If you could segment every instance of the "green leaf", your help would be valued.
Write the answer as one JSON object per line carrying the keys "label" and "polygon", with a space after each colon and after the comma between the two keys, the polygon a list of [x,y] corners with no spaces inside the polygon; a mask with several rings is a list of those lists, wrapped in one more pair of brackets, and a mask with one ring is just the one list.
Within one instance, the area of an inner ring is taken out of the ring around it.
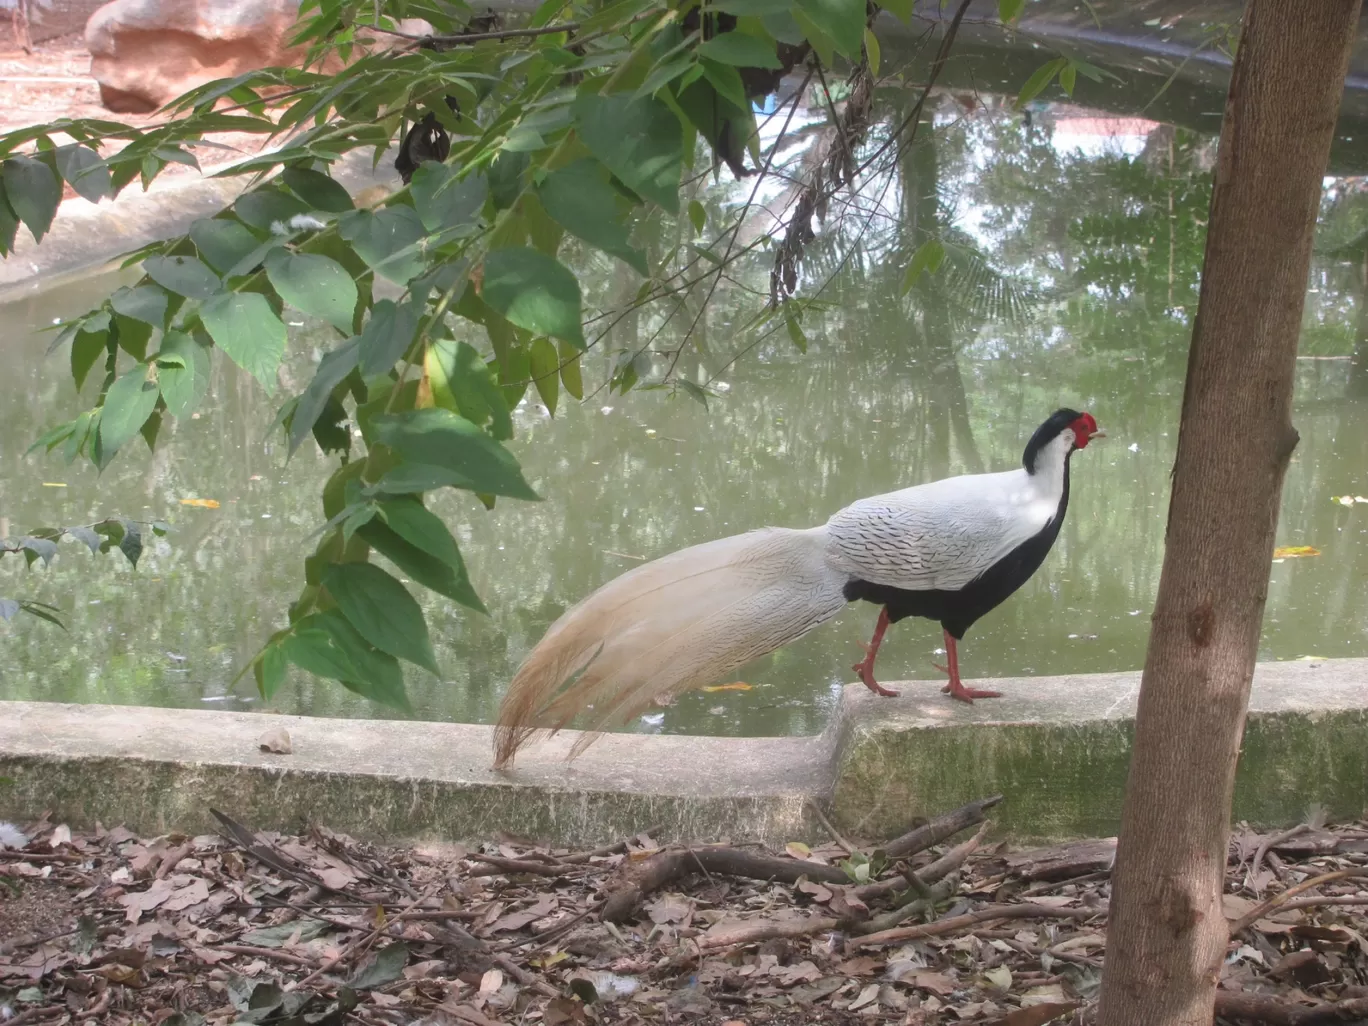
{"label": "green leaf", "polygon": [[796,6],[818,28],[830,38],[840,52],[853,60],[858,59],[865,29],[866,7],[864,0],[796,0]]}
{"label": "green leaf", "polygon": [[163,289],[155,285],[142,285],[134,288],[123,287],[115,291],[110,298],[112,308],[117,313],[125,317],[159,328],[164,326],[169,305],[168,295]]}
{"label": "green leaf", "polygon": [[678,212],[679,191],[683,157],[683,143],[679,121],[667,105],[655,97],[647,96],[636,98],[621,94],[606,96],[581,92],[573,106],[579,138],[591,152],[631,189],[673,214]]}
{"label": "green leaf", "polygon": [[[239,941],[253,946],[271,948],[281,948],[298,934],[297,940],[301,943],[316,939],[331,928],[330,924],[322,920],[300,918],[275,926],[259,928],[243,934]],[[273,646],[266,651],[275,650]]]}
{"label": "green leaf", "polygon": [[483,175],[471,174],[461,178],[453,166],[426,160],[415,173],[410,184],[410,191],[423,226],[430,231],[466,224],[476,219],[484,205],[489,192],[488,182]]}
{"label": "green leaf", "polygon": [[24,156],[13,156],[3,161],[2,177],[8,201],[14,212],[32,233],[36,241],[40,241],[51,225],[61,198],[61,184],[51,168],[43,161]]}
{"label": "green leaf", "polygon": [[11,206],[4,186],[2,177],[0,177],[0,255],[6,255],[12,253],[19,224],[19,221]]}
{"label": "green leaf", "polygon": [[445,409],[431,408],[375,418],[373,428],[376,438],[393,449],[411,463],[432,465],[449,470],[469,481],[472,490],[534,501],[540,499],[524,479],[516,460],[503,446],[472,423]]}
{"label": "green leaf", "polygon": [[361,337],[352,337],[323,357],[314,376],[296,404],[289,422],[288,454],[292,456],[305,437],[310,433],[328,403],[333,391],[359,363]]}
{"label": "green leaf", "polygon": [[353,209],[354,205],[346,188],[326,174],[306,168],[292,167],[284,169],[281,176],[283,182],[312,209],[334,213],[340,213]]}
{"label": "green leaf", "polygon": [[[454,539],[439,518],[427,511],[416,498],[398,497],[381,503],[380,508],[388,518],[388,524],[376,516],[357,530],[360,537],[416,582],[455,601],[481,612],[487,611],[470,583],[465,566]],[[436,524],[410,514],[409,510],[395,507],[418,507]]]}
{"label": "green leaf", "polygon": [[57,147],[54,154],[59,173],[80,196],[93,203],[114,195],[108,165],[94,150],[86,146],[72,143]]}
{"label": "green leaf", "polygon": [[324,626],[322,614],[313,614],[297,622],[281,644],[282,652],[290,662],[318,676],[343,681],[357,681],[361,674],[359,669],[333,640],[333,634]]}
{"label": "green leaf", "polygon": [[783,67],[776,55],[775,42],[738,31],[727,31],[703,42],[697,49],[699,55],[722,63],[739,67],[751,67],[776,69]]}
{"label": "green leaf", "polygon": [[699,201],[695,200],[690,202],[688,209],[689,218],[694,228],[696,233],[701,233],[706,225],[706,210]]}
{"label": "green leaf", "polygon": [[239,218],[248,225],[263,231],[271,231],[274,225],[287,223],[295,214],[308,213],[309,207],[303,201],[275,186],[268,186],[239,196],[232,208]]}
{"label": "green leaf", "polygon": [[143,269],[153,281],[171,292],[193,299],[205,299],[222,289],[222,281],[203,263],[194,257],[182,256],[150,256],[143,262]]}
{"label": "green leaf", "polygon": [[120,517],[118,523],[123,529],[122,535],[118,542],[119,549],[135,568],[143,550],[141,526],[135,522]]}
{"label": "green leaf", "polygon": [[546,338],[540,337],[533,341],[529,352],[531,376],[539,394],[550,413],[554,416],[558,398],[559,372],[559,360],[556,345]]}
{"label": "green leaf", "polygon": [[580,352],[567,343],[562,342],[557,345],[561,363],[560,368],[561,382],[567,392],[577,400],[583,400],[583,387],[581,373]]}
{"label": "green leaf", "polygon": [[405,462],[387,472],[373,487],[376,493],[393,494],[421,493],[447,487],[451,487],[463,490],[478,491],[470,478],[447,468],[428,464]]}
{"label": "green leaf", "polygon": [[650,274],[644,252],[631,246],[628,241],[629,229],[623,223],[618,208],[619,195],[607,181],[598,162],[591,158],[583,158],[548,175],[538,188],[538,197],[547,213],[564,228],[590,244],[622,260],[644,277]]}
{"label": "green leaf", "polygon": [[363,964],[348,984],[353,990],[367,990],[389,983],[399,978],[408,960],[409,953],[406,945],[401,942],[394,942],[379,950],[370,960]]}
{"label": "green leaf", "polygon": [[154,358],[158,368],[158,380],[167,411],[177,418],[187,417],[197,408],[207,391],[209,382],[210,362],[205,348],[185,333],[173,331],[166,333],[162,340],[160,351]]}
{"label": "green leaf", "polygon": [[911,24],[915,7],[915,0],[882,0],[881,7],[891,13],[905,24]]}
{"label": "green leaf", "polygon": [[437,675],[438,671],[422,609],[400,582],[380,568],[370,563],[337,563],[329,566],[323,576],[323,583],[347,620],[368,643],[383,651],[421,666]]}
{"label": "green leaf", "polygon": [[[492,371],[474,347],[447,339],[437,339],[430,343],[425,354],[424,368],[436,404],[453,411],[478,426],[492,420],[490,431],[495,439],[505,440],[512,437],[512,424],[510,411]],[[573,352],[578,352],[566,343],[561,343]]]}
{"label": "green leaf", "polygon": [[[260,695],[267,700],[271,699],[285,682],[288,660],[282,645],[272,643],[264,649],[253,667]],[[285,940],[304,924],[293,922],[273,929],[290,928],[291,932],[286,934]],[[266,934],[270,927],[264,930],[254,931],[245,936]],[[279,946],[269,944],[261,940],[248,942],[268,946]],[[320,928],[326,927],[320,923]]]}
{"label": "green leaf", "polygon": [[267,276],[281,298],[292,307],[306,314],[324,319],[346,332],[350,330],[357,299],[357,290],[354,280],[340,264],[328,257],[309,253],[294,253],[282,247],[271,251],[264,261]]}
{"label": "green leaf", "polygon": [[791,6],[791,0],[720,0],[711,5],[718,10],[741,17],[749,16],[758,17],[787,12]]}
{"label": "green leaf", "polygon": [[237,221],[224,219],[200,219],[190,225],[189,234],[203,260],[221,272],[226,273],[244,257],[258,248],[262,244],[247,228]]}
{"label": "green leaf", "polygon": [[1069,64],[1067,59],[1062,57],[1053,59],[1040,67],[1031,75],[1023,86],[1014,103],[1014,109],[1019,110],[1043,91],[1060,71]]}
{"label": "green leaf", "polygon": [[109,341],[109,332],[107,328],[99,331],[78,331],[72,341],[70,360],[71,371],[77,390],[81,389],[90,370],[101,356],[106,354]]}
{"label": "green leaf", "polygon": [[581,321],[581,299],[579,281],[565,266],[555,259],[528,247],[515,247],[490,251],[485,258],[482,297],[486,303],[513,324],[537,334],[556,336],[584,348],[585,344]]}
{"label": "green leaf", "polygon": [[[699,63],[704,72],[705,79],[713,85],[719,95],[728,101],[739,112],[745,112],[749,106],[744,85],[736,68],[702,58]],[[734,119],[725,111],[719,111],[717,115],[728,122]]]}
{"label": "green leaf", "polygon": [[276,376],[286,345],[286,328],[271,309],[265,297],[258,293],[218,294],[206,301],[200,309],[200,317],[213,340],[234,363],[257,379],[268,394],[274,393]]}
{"label": "green leaf", "polygon": [[106,394],[99,430],[99,439],[104,452],[110,456],[136,435],[155,408],[159,392],[157,384],[148,378],[148,367],[140,364],[117,379]]}
{"label": "green leaf", "polygon": [[390,299],[382,299],[374,304],[371,315],[360,336],[360,365],[363,376],[368,377],[389,372],[411,347],[417,331],[419,316],[412,303],[397,304]]}
{"label": "green leaf", "polygon": [[418,214],[407,206],[397,205],[377,211],[356,210],[339,218],[339,234],[351,244],[362,260],[378,274],[397,284],[404,284],[423,269],[423,261],[416,252],[408,249],[425,236],[425,230]]}
{"label": "green leaf", "polygon": [[1077,67],[1071,62],[1059,71],[1059,81],[1061,86],[1065,91],[1068,96],[1073,97],[1076,80]]}
{"label": "green leaf", "polygon": [[871,29],[866,28],[864,35],[864,45],[871,75],[877,77],[881,61],[881,50],[877,37]]}
{"label": "green leaf", "polygon": [[904,294],[911,289],[923,271],[929,274],[934,274],[942,264],[945,254],[944,246],[939,239],[929,239],[916,250],[905,272],[901,288]]}
{"label": "green leaf", "polygon": [[1023,11],[1025,4],[1025,0],[998,0],[998,7],[1000,20],[1005,25],[1015,22]]}

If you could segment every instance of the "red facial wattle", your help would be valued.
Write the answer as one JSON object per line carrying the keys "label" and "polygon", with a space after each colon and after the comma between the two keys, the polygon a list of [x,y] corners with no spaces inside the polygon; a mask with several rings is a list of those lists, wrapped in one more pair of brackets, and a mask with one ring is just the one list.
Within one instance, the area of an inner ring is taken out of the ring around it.
{"label": "red facial wattle", "polygon": [[1076,448],[1084,448],[1092,438],[1105,437],[1105,433],[1099,429],[1095,419],[1090,413],[1083,413],[1070,425],[1075,432]]}

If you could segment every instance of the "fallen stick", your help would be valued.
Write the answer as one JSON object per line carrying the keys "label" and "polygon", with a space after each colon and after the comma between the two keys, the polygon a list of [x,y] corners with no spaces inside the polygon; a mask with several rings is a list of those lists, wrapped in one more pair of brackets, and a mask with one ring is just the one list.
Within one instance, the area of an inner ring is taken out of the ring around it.
{"label": "fallen stick", "polygon": [[620,923],[631,917],[646,896],[681,878],[698,872],[795,883],[802,878],[824,883],[849,883],[849,878],[843,869],[810,862],[764,855],[727,847],[702,847],[693,849],[660,852],[637,864],[628,863],[622,867],[621,881],[608,893],[601,916],[608,922]]}
{"label": "fallen stick", "polygon": [[1028,918],[1054,918],[1087,919],[1099,913],[1097,909],[1073,909],[1033,904],[1024,904],[988,906],[970,913],[938,920],[932,923],[886,930],[850,939],[847,943],[848,948],[871,947],[896,942],[946,934],[989,920]]}
{"label": "fallen stick", "polygon": [[[553,864],[523,859],[515,859],[474,853],[470,853],[465,856],[468,860],[480,862],[500,872],[516,872],[548,877],[561,877],[566,867]],[[492,875],[475,870],[471,876]]]}
{"label": "fallen stick", "polygon": [[1245,882],[1245,887],[1253,891],[1253,882],[1263,861],[1269,850],[1310,830],[1310,824],[1304,822],[1278,834],[1265,837],[1260,844],[1246,873]]}
{"label": "fallen stick", "polygon": [[897,909],[863,922],[851,919],[820,916],[814,917],[771,920],[750,920],[718,925],[699,940],[700,950],[713,950],[740,945],[759,943],[774,939],[796,939],[834,930],[871,933],[889,928],[951,896],[958,885],[947,885],[928,889],[928,896],[910,901]]}
{"label": "fallen stick", "polygon": [[[934,884],[961,867],[966,860],[978,848],[991,825],[991,821],[985,820],[976,834],[968,840],[953,848],[940,858],[917,871],[917,875],[924,884]],[[864,902],[905,888],[906,880],[899,876],[854,888],[854,895]]]}
{"label": "fallen stick", "polygon": [[284,963],[312,969],[317,967],[317,962],[311,959],[276,949],[237,944],[221,944],[216,946],[216,950],[229,952],[233,954],[276,960]]}
{"label": "fallen stick", "polygon": [[427,893],[421,895],[402,911],[353,942],[334,957],[326,960],[302,980],[287,986],[286,990],[294,990],[306,987],[343,962],[359,949],[371,943],[387,931],[389,927],[407,918],[408,914],[414,911],[437,889],[434,885]]}
{"label": "fallen stick", "polygon": [[940,842],[969,827],[981,823],[985,818],[985,811],[1001,802],[1004,798],[1000,794],[970,803],[910,831],[884,845],[883,849],[889,857],[903,857],[915,854]]}
{"label": "fallen stick", "polygon": [[1262,902],[1230,925],[1229,936],[1234,936],[1297,895],[1323,884],[1351,878],[1368,876],[1368,867],[1356,867],[1351,869],[1332,872],[1309,878]]}
{"label": "fallen stick", "polygon": [[[571,854],[558,859],[563,864],[574,865],[588,862],[593,858],[626,853],[631,839],[629,838],[585,852]],[[663,824],[659,824],[641,832],[649,837],[663,830]]]}
{"label": "fallen stick", "polygon": [[1214,1014],[1220,1018],[1251,1020],[1281,1026],[1322,1026],[1328,1024],[1358,1021],[1368,1016],[1368,998],[1356,998],[1335,1002],[1321,1002],[1315,1005],[1307,1005],[1268,995],[1217,990]]}

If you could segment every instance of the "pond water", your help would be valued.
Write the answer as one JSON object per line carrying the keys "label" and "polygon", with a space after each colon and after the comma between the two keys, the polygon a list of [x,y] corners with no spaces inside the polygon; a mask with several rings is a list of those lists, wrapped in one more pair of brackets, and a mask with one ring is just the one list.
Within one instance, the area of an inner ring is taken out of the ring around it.
{"label": "pond water", "polygon": [[[768,254],[761,253],[708,301],[680,369],[720,393],[707,406],[660,390],[613,394],[600,386],[621,349],[655,348],[643,370],[664,371],[683,326],[646,314],[620,322],[587,361],[587,400],[563,403],[554,418],[530,398],[519,408],[514,448],[544,502],[483,508],[462,493],[435,504],[458,535],[488,618],[423,593],[443,676],[409,672],[416,717],[487,723],[518,661],[562,609],[644,558],[763,525],[813,526],[853,499],[951,474],[1014,467],[1032,429],[1060,404],[1093,411],[1109,437],[1075,457],[1069,518],[1047,563],[1023,589],[972,629],[960,651],[966,677],[1025,676],[1139,668],[1161,564],[1168,484],[1201,258],[1212,136],[1058,102],[1036,103],[1029,124],[1000,97],[947,90],[934,98],[918,144],[838,211],[809,253],[803,292],[827,304],[805,317],[806,355],[781,331],[763,336],[741,330],[768,288]],[[0,564],[0,592],[56,602],[66,613],[68,632],[23,616],[0,628],[0,698],[260,709],[251,680],[233,681],[298,592],[306,539],[321,522],[316,495],[329,464],[303,449],[287,467],[279,436],[268,433],[278,402],[217,357],[210,395],[194,420],[165,426],[157,452],[133,446],[105,472],[22,453],[43,427],[79,408],[63,354],[44,355],[50,337],[37,329],[100,301],[118,276],[71,284],[0,310],[8,329],[0,391],[0,534],[17,535],[33,525],[87,523],[115,513],[173,524],[133,571],[120,556],[95,557],[67,542],[52,567],[25,574],[17,559]],[[1368,656],[1368,505],[1335,500],[1368,492],[1368,389],[1364,389],[1368,311],[1363,236],[1368,208],[1358,179],[1328,178],[1297,382],[1295,421],[1302,438],[1287,479],[1277,544],[1314,546],[1321,554],[1273,565],[1260,659]],[[736,675],[752,688],[693,694],[637,723],[638,730],[753,735],[820,731],[876,617],[867,604]],[[880,675],[932,694],[940,629],[929,621],[907,620],[892,630],[880,657]],[[270,708],[314,715],[394,716],[332,684],[296,672]],[[575,268],[598,309],[631,296],[639,284],[620,268],[585,256]],[[330,339],[317,325],[297,324],[281,394],[301,389]],[[952,244],[945,267],[902,294],[903,270],[916,247],[933,235]],[[820,140],[815,109],[796,119],[783,155],[796,170]],[[874,143],[912,107],[910,93],[890,88],[876,101]],[[724,181],[697,192],[713,214],[745,202],[751,187]],[[758,196],[772,210],[786,198],[778,187]],[[218,509],[184,505],[184,499],[215,499]]]}

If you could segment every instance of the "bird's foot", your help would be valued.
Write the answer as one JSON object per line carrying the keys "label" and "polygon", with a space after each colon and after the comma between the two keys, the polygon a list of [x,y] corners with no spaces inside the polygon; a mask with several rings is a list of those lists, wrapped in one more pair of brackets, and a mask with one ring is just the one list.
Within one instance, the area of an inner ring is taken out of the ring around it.
{"label": "bird's foot", "polygon": [[885,697],[897,697],[899,692],[882,686],[874,678],[870,658],[852,665],[852,670],[856,672],[862,682],[870,690],[876,694]]}
{"label": "bird's foot", "polygon": [[965,687],[960,681],[953,679],[941,689],[943,693],[947,693],[954,699],[970,704],[976,699],[1001,697],[1002,693],[998,691]]}

